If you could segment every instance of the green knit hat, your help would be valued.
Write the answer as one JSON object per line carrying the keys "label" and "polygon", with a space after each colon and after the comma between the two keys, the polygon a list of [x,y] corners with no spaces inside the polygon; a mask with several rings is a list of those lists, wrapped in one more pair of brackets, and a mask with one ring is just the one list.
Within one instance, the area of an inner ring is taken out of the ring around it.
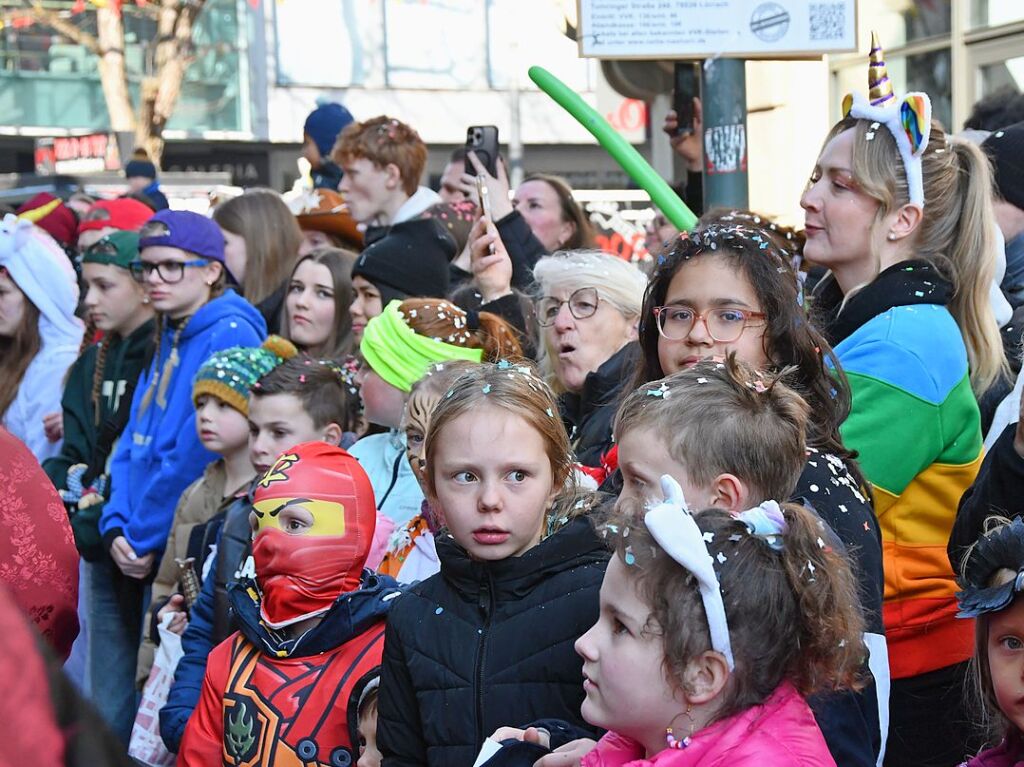
{"label": "green knit hat", "polygon": [[192,396],[194,404],[201,395],[208,394],[215,396],[248,417],[248,401],[250,390],[255,382],[286,360],[297,354],[297,349],[291,342],[273,334],[259,347],[235,347],[215,352],[201,366],[195,376]]}
{"label": "green knit hat", "polygon": [[128,269],[131,263],[139,259],[139,233],[134,231],[116,231],[106,235],[85,250],[80,258],[82,263],[111,264]]}

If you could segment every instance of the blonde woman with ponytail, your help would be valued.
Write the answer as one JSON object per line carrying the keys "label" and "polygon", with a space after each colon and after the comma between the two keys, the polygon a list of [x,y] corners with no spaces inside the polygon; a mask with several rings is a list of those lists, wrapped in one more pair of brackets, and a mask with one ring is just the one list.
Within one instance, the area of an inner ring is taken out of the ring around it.
{"label": "blonde woman with ponytail", "polygon": [[855,94],[844,103],[845,117],[831,130],[802,199],[807,235],[804,257],[831,269],[816,291],[815,310],[850,384],[853,405],[840,433],[874,487],[875,505],[882,536],[885,583],[883,611],[892,681],[886,765],[939,765],[959,763],[972,737],[961,709],[959,693],[973,643],[972,626],[956,620],[955,581],[945,550],[960,496],[972,484],[982,458],[980,417],[975,398],[1003,375],[1002,346],[987,295],[993,272],[991,177],[987,162],[975,146],[948,138],[931,117],[928,96],[914,92],[899,100],[893,95],[877,41],[873,39],[870,102]]}

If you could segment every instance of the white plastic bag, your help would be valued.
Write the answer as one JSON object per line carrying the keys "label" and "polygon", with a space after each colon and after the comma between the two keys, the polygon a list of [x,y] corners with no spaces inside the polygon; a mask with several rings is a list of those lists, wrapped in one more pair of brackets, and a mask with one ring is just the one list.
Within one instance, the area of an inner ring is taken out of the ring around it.
{"label": "white plastic bag", "polygon": [[149,767],[174,767],[176,756],[167,750],[159,731],[159,712],[165,703],[174,678],[175,669],[183,654],[180,636],[167,629],[175,613],[165,615],[158,627],[160,643],[156,650],[153,666],[143,690],[141,703],[136,716],[131,736],[128,754]]}

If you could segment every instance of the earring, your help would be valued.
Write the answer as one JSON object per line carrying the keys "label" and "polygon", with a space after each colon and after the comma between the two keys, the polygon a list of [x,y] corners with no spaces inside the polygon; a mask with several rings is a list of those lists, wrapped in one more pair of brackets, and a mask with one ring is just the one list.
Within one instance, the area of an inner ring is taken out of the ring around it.
{"label": "earring", "polygon": [[[692,710],[692,705],[688,703],[685,712],[676,716],[666,729],[666,743],[668,748],[673,749],[682,749],[688,747],[691,742],[695,726],[695,722],[691,714]],[[688,735],[681,740],[677,740],[674,734],[673,724],[680,716],[686,716],[690,721],[690,730]]]}
{"label": "earring", "polygon": [[144,296],[142,299],[141,303],[144,304],[149,304],[150,300],[148,296]]}
{"label": "earring", "polygon": [[886,238],[890,241],[894,241],[896,240],[896,236],[895,234],[890,232]]}

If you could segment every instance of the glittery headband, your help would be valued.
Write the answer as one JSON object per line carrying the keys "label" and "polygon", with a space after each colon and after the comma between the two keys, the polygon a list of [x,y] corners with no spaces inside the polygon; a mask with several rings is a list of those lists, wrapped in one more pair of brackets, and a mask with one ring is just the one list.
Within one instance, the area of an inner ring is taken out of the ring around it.
{"label": "glittery headband", "polygon": [[847,94],[843,101],[843,116],[873,121],[865,139],[873,140],[876,130],[883,125],[893,135],[903,161],[907,178],[910,202],[924,208],[924,199],[921,157],[928,144],[930,135],[932,106],[928,95],[922,92],[908,92],[901,101],[897,99],[888,76],[882,50],[876,33],[872,31],[872,40],[869,65],[869,96],[867,100],[859,93]]}

